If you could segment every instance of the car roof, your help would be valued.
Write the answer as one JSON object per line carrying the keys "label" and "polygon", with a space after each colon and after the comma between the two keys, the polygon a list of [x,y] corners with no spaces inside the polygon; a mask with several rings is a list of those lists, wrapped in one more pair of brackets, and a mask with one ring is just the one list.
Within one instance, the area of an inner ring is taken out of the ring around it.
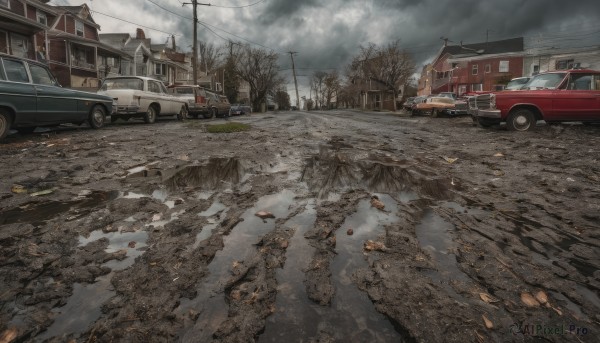
{"label": "car roof", "polygon": [[122,76],[113,76],[105,78],[105,80],[122,79],[126,79],[135,78],[143,80],[149,80],[163,82],[163,81],[154,78],[142,76],[124,75]]}
{"label": "car roof", "polygon": [[534,76],[546,74],[565,73],[576,73],[574,74],[583,73],[600,73],[600,71],[596,70],[586,69],[569,69],[565,70],[559,70],[543,72]]}
{"label": "car roof", "polygon": [[4,57],[11,58],[19,60],[27,61],[29,63],[35,64],[48,67],[47,66],[47,64],[43,62],[27,58],[25,58],[8,54],[0,52],[0,57]]}

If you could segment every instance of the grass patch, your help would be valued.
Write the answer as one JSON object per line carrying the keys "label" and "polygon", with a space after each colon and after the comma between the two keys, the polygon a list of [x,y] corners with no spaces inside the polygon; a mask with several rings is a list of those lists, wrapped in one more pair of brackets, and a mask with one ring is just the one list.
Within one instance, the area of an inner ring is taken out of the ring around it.
{"label": "grass patch", "polygon": [[250,129],[250,125],[245,124],[236,122],[230,122],[228,123],[223,124],[207,125],[206,128],[207,132],[212,133],[226,133],[239,132],[246,131]]}

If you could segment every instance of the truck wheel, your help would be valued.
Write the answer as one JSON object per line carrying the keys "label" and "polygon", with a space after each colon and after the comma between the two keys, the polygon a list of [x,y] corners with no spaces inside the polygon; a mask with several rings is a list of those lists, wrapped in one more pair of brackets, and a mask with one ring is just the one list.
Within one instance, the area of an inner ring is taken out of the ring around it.
{"label": "truck wheel", "polygon": [[157,112],[156,108],[154,105],[150,105],[147,110],[147,111],[144,116],[144,121],[149,124],[153,124],[156,120]]}
{"label": "truck wheel", "polygon": [[520,109],[510,114],[507,120],[507,126],[508,130],[513,131],[529,131],[534,129],[536,125],[535,115],[530,110],[524,109]]}
{"label": "truck wheel", "polygon": [[187,117],[188,112],[186,107],[187,106],[183,105],[180,110],[178,114],[177,115],[177,119],[180,121],[184,121]]}
{"label": "truck wheel", "polygon": [[6,137],[6,136],[10,130],[11,124],[11,118],[8,112],[4,110],[0,110],[0,140]]}
{"label": "truck wheel", "polygon": [[97,129],[101,128],[105,125],[106,117],[106,112],[103,106],[99,105],[95,105],[91,110],[90,112],[88,121],[90,126],[95,129]]}
{"label": "truck wheel", "polygon": [[482,118],[478,117],[477,119],[478,125],[484,128],[488,128],[494,125],[493,123],[489,122],[486,118]]}

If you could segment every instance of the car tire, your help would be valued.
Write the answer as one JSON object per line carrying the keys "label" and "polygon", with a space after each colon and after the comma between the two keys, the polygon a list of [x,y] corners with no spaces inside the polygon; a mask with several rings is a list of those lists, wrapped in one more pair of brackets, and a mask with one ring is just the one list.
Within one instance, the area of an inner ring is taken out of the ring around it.
{"label": "car tire", "polygon": [[507,121],[507,127],[509,131],[530,131],[534,129],[536,125],[536,121],[535,116],[530,110],[524,109],[520,109],[513,112],[508,116]]}
{"label": "car tire", "polygon": [[150,105],[147,110],[144,116],[144,119],[145,123],[150,124],[151,124],[155,123],[158,112],[156,109],[157,108],[153,105]]}
{"label": "car tire", "polygon": [[187,117],[188,112],[186,107],[187,106],[183,105],[180,110],[178,114],[177,115],[177,119],[180,121],[184,121]]}
{"label": "car tire", "polygon": [[91,110],[89,115],[88,122],[91,127],[95,129],[97,129],[101,128],[105,125],[106,119],[106,112],[103,106],[99,105],[95,105]]}
{"label": "car tire", "polygon": [[494,125],[495,124],[489,121],[485,118],[482,118],[478,117],[477,120],[477,122],[479,126],[484,128],[488,128]]}
{"label": "car tire", "polygon": [[213,113],[212,109],[210,109],[205,113],[203,114],[203,118],[205,119],[209,119],[213,117]]}
{"label": "car tire", "polygon": [[432,109],[431,116],[435,118],[437,118],[439,115],[439,111],[436,109]]}
{"label": "car tire", "polygon": [[199,118],[198,117],[198,114],[191,114],[191,117],[195,119]]}
{"label": "car tire", "polygon": [[4,110],[0,110],[0,140],[4,138],[8,135],[8,133],[10,130],[12,121],[11,117],[8,112]]}

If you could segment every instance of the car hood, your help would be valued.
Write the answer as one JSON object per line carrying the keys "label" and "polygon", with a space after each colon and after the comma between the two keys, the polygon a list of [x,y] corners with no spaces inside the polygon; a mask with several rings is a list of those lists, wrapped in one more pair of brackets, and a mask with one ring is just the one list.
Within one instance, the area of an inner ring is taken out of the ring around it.
{"label": "car hood", "polygon": [[98,100],[110,102],[112,102],[112,97],[105,95],[97,93],[90,92],[77,90],[66,88],[56,87],[61,89],[61,93],[62,92],[66,95],[73,97],[78,97]]}

